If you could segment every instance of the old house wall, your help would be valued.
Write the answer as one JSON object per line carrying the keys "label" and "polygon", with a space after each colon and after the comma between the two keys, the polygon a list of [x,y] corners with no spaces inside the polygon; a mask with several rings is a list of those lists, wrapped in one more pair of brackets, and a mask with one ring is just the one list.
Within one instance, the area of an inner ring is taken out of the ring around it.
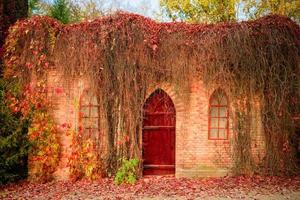
{"label": "old house wall", "polygon": [[162,85],[158,87],[162,89],[172,98],[176,109],[176,177],[219,176],[225,175],[229,172],[228,169],[231,165],[232,132],[232,128],[230,125],[229,136],[229,140],[208,140],[208,118],[209,100],[210,96],[213,91],[209,91],[204,85],[202,81],[194,81],[190,87],[190,91],[180,91],[176,90],[176,87],[168,85]]}
{"label": "old house wall", "polygon": [[[213,88],[206,88],[202,81],[193,81],[188,91],[179,90],[176,86],[168,84],[162,84],[152,87],[148,92],[148,96],[158,88],[162,89],[171,97],[176,109],[176,171],[175,173],[176,177],[193,177],[222,176],[230,174],[230,169],[233,163],[232,154],[233,156],[234,132],[232,123],[234,116],[234,109],[230,103],[229,109],[229,136],[228,140],[212,140],[208,138],[208,125],[209,101],[211,94],[219,87]],[[60,72],[52,70],[48,72],[48,79],[47,79],[49,91],[48,95],[53,107],[51,111],[55,121],[60,129],[60,133],[59,138],[61,146],[60,163],[55,174],[55,179],[68,179],[70,176],[70,169],[68,164],[72,151],[72,131],[78,132],[80,127],[79,120],[79,116],[80,98],[84,90],[90,87],[88,79],[80,78],[65,80]],[[256,110],[253,114],[253,121],[252,140],[252,153],[256,161],[262,160],[264,149],[262,126],[259,106],[256,106]],[[106,142],[104,134],[102,140]],[[106,128],[104,124],[101,128]],[[102,150],[105,151],[105,146]]]}
{"label": "old house wall", "polygon": [[258,100],[257,102],[253,102],[252,107],[253,107],[252,114],[252,118],[251,125],[252,123],[251,136],[251,143],[252,155],[254,160],[257,164],[262,161],[266,152],[265,149],[265,141],[263,124],[262,123],[261,106]]}
{"label": "old house wall", "polygon": [[70,148],[72,141],[71,135],[67,129],[74,129],[75,127],[74,120],[75,122],[77,117],[74,111],[75,107],[74,100],[74,96],[78,96],[79,88],[72,86],[72,84],[64,82],[63,79],[62,74],[55,70],[50,70],[47,75],[47,82],[48,96],[52,106],[50,112],[53,118],[57,125],[59,132],[59,140],[61,148],[60,151],[60,159],[58,167],[57,165],[57,170],[55,174],[55,178],[60,179],[68,179],[69,175],[68,163],[68,159],[71,153],[71,149]]}
{"label": "old house wall", "polygon": [[[157,89],[159,88],[165,91],[171,98],[175,106],[176,112],[176,171],[175,173],[177,177],[197,177],[218,176],[222,176],[230,174],[233,163],[235,135],[233,124],[235,109],[229,98],[229,136],[227,140],[213,140],[208,138],[209,108],[209,99],[215,90],[222,87],[217,86],[214,88],[207,88],[202,81],[198,81],[194,80],[190,86],[189,91],[178,90],[176,86],[168,84],[163,84],[155,86],[148,91],[148,96]],[[255,162],[260,162],[264,155],[264,144],[263,129],[261,121],[260,105],[256,101],[253,105],[251,136],[251,152]]]}
{"label": "old house wall", "polygon": [[[69,167],[72,151],[73,153],[72,145],[74,134],[72,133],[78,133],[81,129],[79,121],[80,111],[80,99],[84,91],[85,90],[91,87],[89,81],[84,78],[65,79],[61,72],[54,70],[50,70],[47,75],[47,80],[48,96],[50,101],[51,109],[50,113],[53,117],[59,131],[59,139],[61,147],[60,154],[60,161],[56,171],[54,175],[56,179],[62,180],[63,179],[68,179],[70,176],[70,167]],[[105,150],[105,144],[103,148]]]}

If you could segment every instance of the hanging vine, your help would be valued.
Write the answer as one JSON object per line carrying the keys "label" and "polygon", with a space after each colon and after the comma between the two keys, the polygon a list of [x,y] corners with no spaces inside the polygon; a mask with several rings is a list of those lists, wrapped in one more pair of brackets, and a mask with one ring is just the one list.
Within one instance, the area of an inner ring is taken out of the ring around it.
{"label": "hanging vine", "polygon": [[[158,23],[138,15],[123,13],[117,13],[94,21],[68,25],[64,26],[46,17],[34,17],[28,20],[19,22],[11,29],[6,44],[5,63],[6,67],[5,72],[6,77],[17,79],[22,83],[29,82],[33,71],[41,78],[39,74],[50,68],[60,71],[64,74],[64,79],[87,77],[91,82],[101,99],[104,119],[107,126],[105,133],[107,137],[108,153],[106,164],[108,170],[113,174],[120,164],[119,158],[141,158],[139,139],[142,128],[142,108],[148,90],[159,83],[170,83],[177,86],[181,94],[188,94],[190,83],[196,80],[204,80],[207,86],[226,82],[228,94],[236,109],[234,128],[237,136],[236,141],[235,168],[239,174],[251,169],[254,164],[251,157],[251,137],[250,130],[252,130],[251,115],[253,99],[259,99],[266,146],[266,151],[264,162],[260,163],[261,171],[271,173],[278,173],[284,171],[295,172],[294,155],[295,149],[291,144],[291,140],[295,134],[291,108],[298,105],[297,85],[299,77],[299,69],[300,31],[299,26],[286,17],[272,15],[253,21],[237,23],[224,23],[213,25],[177,23]],[[37,60],[45,55],[44,61]],[[125,137],[127,142],[121,142]]]}

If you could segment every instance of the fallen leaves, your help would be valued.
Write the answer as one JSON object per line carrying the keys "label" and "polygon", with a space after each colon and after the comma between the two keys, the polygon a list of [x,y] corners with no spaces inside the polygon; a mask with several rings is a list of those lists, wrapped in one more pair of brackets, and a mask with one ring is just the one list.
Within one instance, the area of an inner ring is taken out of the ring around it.
{"label": "fallen leaves", "polygon": [[283,196],[292,192],[300,192],[300,176],[292,177],[269,177],[253,176],[251,177],[243,176],[216,178],[206,178],[198,179],[176,178],[172,176],[153,176],[151,177],[145,177],[141,179],[134,185],[126,185],[116,186],[111,179],[103,179],[96,181],[81,180],[76,182],[66,181],[55,181],[44,184],[24,182],[17,184],[12,184],[0,187],[0,198],[3,199],[96,199],[130,199],[153,198],[158,199],[172,198],[193,199],[197,198],[201,199],[206,198],[232,198],[236,199],[245,198],[250,198],[255,199],[261,195],[272,195],[277,194]]}

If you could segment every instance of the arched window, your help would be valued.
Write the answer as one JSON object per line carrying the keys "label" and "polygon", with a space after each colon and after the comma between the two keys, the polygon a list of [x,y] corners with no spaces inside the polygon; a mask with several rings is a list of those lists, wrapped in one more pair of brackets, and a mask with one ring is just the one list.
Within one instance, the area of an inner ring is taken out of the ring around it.
{"label": "arched window", "polygon": [[80,131],[83,131],[85,135],[96,137],[98,135],[99,129],[99,104],[97,98],[97,97],[94,93],[89,90],[85,90],[82,95],[80,101],[80,118],[79,116],[80,124]]}
{"label": "arched window", "polygon": [[220,140],[224,140],[228,139],[229,125],[229,117],[228,104],[228,100],[226,94],[221,89],[217,89],[212,95],[209,102],[209,115],[208,138],[211,139]]}

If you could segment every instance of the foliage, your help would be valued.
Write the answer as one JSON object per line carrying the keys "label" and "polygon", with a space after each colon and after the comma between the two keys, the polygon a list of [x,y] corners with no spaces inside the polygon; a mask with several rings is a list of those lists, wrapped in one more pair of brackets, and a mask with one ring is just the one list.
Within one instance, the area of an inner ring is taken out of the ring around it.
{"label": "foliage", "polygon": [[76,180],[83,177],[86,177],[91,180],[95,180],[102,177],[103,175],[103,163],[99,154],[95,140],[90,139],[92,138],[87,138],[83,132],[81,131],[78,132],[70,131],[72,136],[72,147],[71,145],[72,152],[71,156],[70,156],[68,161],[68,165],[70,168],[70,177],[72,180]]}
{"label": "foliage", "polygon": [[38,10],[38,5],[40,1],[41,0],[28,0],[28,7],[29,11],[28,9],[29,16],[32,16],[34,13],[35,12]]}
{"label": "foliage", "polygon": [[100,5],[104,5],[104,1],[87,0],[71,0],[55,1],[51,3],[44,0],[29,0],[28,5],[29,3],[29,16],[38,15],[44,15],[49,16],[55,18],[59,20],[63,20],[62,23],[71,23],[86,20],[90,20],[102,16],[104,12],[108,12]]}
{"label": "foliage", "polygon": [[[30,125],[30,115],[26,118],[22,117],[21,113],[17,110],[13,109],[11,110],[7,105],[8,89],[13,90],[17,93],[17,87],[14,85],[7,82],[1,78],[0,81],[0,139],[0,185],[9,182],[18,180],[27,177],[27,155],[30,148],[30,144],[27,137],[28,126]],[[12,104],[15,102],[9,102]],[[15,99],[17,101],[19,100]]]}
{"label": "foliage", "polygon": [[[30,116],[32,120],[28,132],[28,138],[32,145],[31,151],[29,153],[29,175],[32,180],[46,181],[51,179],[54,171],[57,168],[59,152],[58,131],[57,127],[54,123],[48,111],[52,106],[50,101],[48,101],[48,94],[49,90],[46,83],[45,76],[45,69],[48,69],[50,62],[46,52],[51,51],[55,42],[55,38],[56,34],[55,30],[51,24],[36,24],[35,34],[37,36],[42,33],[42,36],[38,37],[34,37],[29,46],[30,49],[29,53],[32,60],[28,60],[24,63],[22,73],[25,79],[21,78],[21,74],[16,73],[15,69],[18,68],[15,64],[19,62],[22,52],[18,51],[22,48],[15,48],[19,43],[18,35],[20,31],[31,36],[25,25],[15,27],[10,29],[10,34],[7,38],[5,43],[6,55],[14,54],[13,58],[8,63],[4,63],[6,67],[11,69],[4,72],[4,77],[6,77],[9,82],[20,85],[20,92],[22,95],[19,101],[12,91],[11,95],[7,98],[10,103],[10,108],[16,112],[20,112],[22,117],[26,118]],[[44,50],[44,42],[39,40],[43,37],[47,42],[47,46]],[[48,27],[47,31],[41,28],[42,27]],[[30,70],[34,70],[34,73],[30,73]],[[33,79],[36,81],[28,81]],[[45,34],[48,37],[44,38]]]}
{"label": "foliage", "polygon": [[113,179],[104,179],[97,181],[88,181],[84,179],[75,182],[67,181],[60,181],[45,183],[31,183],[25,182],[17,184],[11,184],[4,187],[0,188],[0,196],[2,200],[19,199],[51,199],[54,197],[58,199],[130,199],[156,199],[162,199],[162,197],[177,199],[260,199],[263,197],[266,199],[284,199],[288,198],[293,199],[298,199],[300,187],[300,176],[290,177],[270,177],[253,175],[255,176],[230,176],[218,178],[205,178],[199,179],[183,178],[179,178],[171,176],[151,176],[142,178],[132,185],[115,185]]}
{"label": "foliage", "polygon": [[236,5],[240,2],[236,0],[228,0],[224,1],[214,0],[193,0],[195,1],[187,0],[160,0],[160,4],[163,10],[166,14],[169,17],[173,20],[179,19],[183,21],[192,22],[214,22],[235,21],[236,19]]}
{"label": "foliage", "polygon": [[137,181],[137,169],[139,162],[139,160],[135,158],[136,159],[128,159],[128,160],[123,158],[122,160],[121,158],[121,165],[116,174],[114,180],[115,184],[119,185],[124,183],[133,184]]}
{"label": "foliage", "polygon": [[243,109],[243,111],[238,110],[235,114],[236,114],[236,128],[238,135],[237,133],[234,149],[235,158],[234,161],[235,162],[234,167],[234,171],[238,173],[248,174],[252,174],[253,173],[255,169],[253,169],[254,163],[253,156],[252,158],[251,151],[251,117],[254,117],[250,115],[251,106],[248,104],[246,109]]}
{"label": "foliage", "polygon": [[195,0],[197,1],[185,0],[159,0],[163,11],[167,16],[173,20],[178,20],[178,19],[189,22],[208,22],[210,23],[215,22],[234,21],[238,19],[238,15],[242,15],[248,19],[256,19],[263,16],[270,14],[278,14],[287,16],[299,22],[300,18],[299,11],[299,5],[297,0],[290,0],[286,1],[278,0],[233,0],[219,1],[217,0],[209,1]]}
{"label": "foliage", "polygon": [[51,4],[49,4],[47,0],[28,0],[28,14],[30,17],[34,15],[50,15],[51,9]]}
{"label": "foliage", "polygon": [[[0,5],[1,9],[0,36],[0,73],[2,76],[2,58],[4,50],[3,48],[4,42],[5,39],[8,33],[8,28],[18,20],[21,19],[25,18],[28,16],[27,9],[28,9],[27,0],[20,0],[10,1],[6,0],[8,1],[1,1]],[[5,10],[9,7],[8,11]]]}
{"label": "foliage", "polygon": [[[249,121],[249,115],[253,110],[253,99],[258,99],[262,118],[263,130],[266,142],[266,152],[264,160],[259,164],[262,168],[261,172],[274,173],[295,171],[294,160],[294,154],[295,150],[291,143],[295,133],[291,109],[298,102],[297,87],[299,72],[298,68],[299,42],[299,26],[289,19],[285,17],[275,15],[265,17],[255,21],[236,23],[223,23],[215,25],[176,23],[157,23],[138,15],[123,13],[119,13],[96,20],[64,26],[46,17],[34,17],[29,20],[19,22],[11,29],[6,47],[7,51],[5,55],[5,77],[19,80],[23,86],[36,79],[46,84],[47,80],[46,72],[50,69],[54,69],[63,76],[64,80],[72,84],[74,80],[87,79],[101,100],[103,130],[108,148],[106,166],[112,175],[123,164],[117,159],[124,157],[130,158],[135,157],[141,160],[141,152],[139,142],[141,137],[143,114],[141,110],[144,104],[147,92],[163,83],[175,85],[178,89],[179,98],[189,98],[190,85],[192,81],[199,80],[204,81],[207,87],[212,89],[223,86],[235,110],[232,116],[236,113],[241,113],[239,117],[243,126],[234,125],[235,133],[248,137],[237,141],[245,141],[250,149],[252,139],[248,129],[254,130],[254,124]],[[246,163],[251,163],[251,156],[240,150],[242,158],[233,158]],[[126,136],[126,142],[119,143]]]}
{"label": "foliage", "polygon": [[29,156],[29,164],[30,172],[29,170],[30,179],[34,181],[48,181],[53,178],[53,174],[57,169],[59,158],[59,145],[57,135],[58,135],[56,127],[53,121],[48,114],[43,111],[44,110],[39,110],[34,113],[33,120],[28,133],[29,138],[33,143],[32,151]]}
{"label": "foliage", "polygon": [[299,1],[297,0],[289,0],[285,1],[279,0],[243,0],[244,7],[244,11],[246,15],[250,18],[257,18],[263,16],[267,14],[276,14],[285,15],[299,22],[300,18],[299,5]]}
{"label": "foliage", "polygon": [[74,16],[75,18],[75,15],[78,20],[78,21],[87,20],[91,20],[99,17],[103,15],[104,9],[100,6],[104,4],[104,1],[94,0],[81,0],[79,1],[73,2],[73,8],[78,8],[73,10]]}
{"label": "foliage", "polygon": [[54,2],[50,9],[50,16],[60,21],[65,24],[70,23],[71,21],[71,11],[69,3],[65,0],[54,0]]}

